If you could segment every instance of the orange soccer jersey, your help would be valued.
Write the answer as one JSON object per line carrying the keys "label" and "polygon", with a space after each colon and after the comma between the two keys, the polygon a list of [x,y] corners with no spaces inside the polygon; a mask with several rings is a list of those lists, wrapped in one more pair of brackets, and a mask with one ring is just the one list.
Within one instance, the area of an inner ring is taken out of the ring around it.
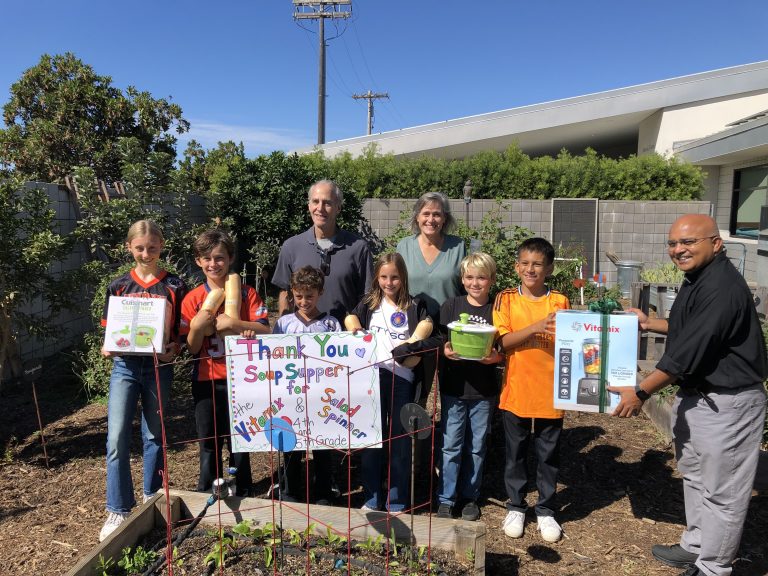
{"label": "orange soccer jersey", "polygon": [[[204,337],[200,351],[195,355],[197,360],[194,364],[192,377],[195,381],[227,379],[224,340],[217,334]],[[268,326],[268,312],[261,299],[255,289],[246,285],[242,285],[242,303],[240,309],[240,319],[253,322],[259,322]],[[188,293],[181,304],[181,318],[180,333],[185,338],[189,332],[189,325],[193,317],[199,312],[210,289],[206,282]],[[223,303],[215,315],[217,316],[225,311]]]}
{"label": "orange soccer jersey", "polygon": [[[545,334],[537,334],[507,353],[505,380],[500,399],[500,408],[511,412],[520,417],[553,419],[563,417],[563,411],[554,409],[553,396],[554,362],[554,338]],[[570,308],[568,297],[556,291],[550,291],[542,299],[534,300],[521,294],[518,288],[503,290],[496,298],[493,313],[494,325],[498,328],[500,338],[508,333],[515,332],[543,319],[549,314],[557,310]]]}

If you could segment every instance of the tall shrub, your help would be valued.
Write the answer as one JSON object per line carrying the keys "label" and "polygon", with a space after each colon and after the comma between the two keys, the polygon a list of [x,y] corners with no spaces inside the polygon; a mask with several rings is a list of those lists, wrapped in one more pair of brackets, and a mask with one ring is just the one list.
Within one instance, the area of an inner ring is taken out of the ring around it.
{"label": "tall shrub", "polygon": [[[11,377],[20,376],[20,361],[17,345],[18,336],[25,335],[45,338],[54,336],[56,315],[63,309],[71,305],[80,293],[77,288],[79,280],[76,272],[53,274],[52,264],[65,258],[72,246],[72,238],[60,234],[56,225],[56,213],[45,190],[30,184],[24,185],[20,179],[10,175],[0,180],[0,257],[2,261],[0,267],[0,383],[8,366]],[[45,303],[46,313],[44,317],[30,312],[30,305],[39,298]]]}

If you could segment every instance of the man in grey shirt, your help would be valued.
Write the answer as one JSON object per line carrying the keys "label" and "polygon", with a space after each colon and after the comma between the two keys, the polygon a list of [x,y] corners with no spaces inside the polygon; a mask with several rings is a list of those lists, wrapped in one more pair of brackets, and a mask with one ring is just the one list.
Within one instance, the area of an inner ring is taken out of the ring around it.
{"label": "man in grey shirt", "polygon": [[[292,311],[289,299],[290,278],[293,272],[305,266],[311,266],[320,270],[325,276],[324,290],[317,305],[318,309],[333,316],[343,325],[344,316],[360,302],[370,286],[373,274],[372,260],[368,246],[364,240],[355,234],[338,228],[336,220],[341,210],[343,199],[342,190],[331,180],[321,180],[312,185],[308,192],[308,209],[314,225],[306,231],[290,238],[282,245],[272,283],[280,289],[278,308],[280,315]],[[330,504],[331,499],[338,493],[333,476],[333,470],[337,468],[335,458],[331,457],[332,450],[317,450],[313,453],[315,473],[313,485],[315,502],[319,504]]]}
{"label": "man in grey shirt", "polygon": [[364,240],[355,234],[338,228],[336,220],[341,210],[343,199],[342,190],[331,180],[321,180],[310,186],[308,194],[308,208],[313,224],[307,231],[287,239],[281,248],[272,283],[280,289],[279,302],[279,314],[290,311],[288,293],[291,273],[304,266],[317,267],[326,276],[324,291],[317,306],[321,312],[327,312],[342,322],[346,314],[356,306],[370,287],[373,271],[371,256],[368,246]]}

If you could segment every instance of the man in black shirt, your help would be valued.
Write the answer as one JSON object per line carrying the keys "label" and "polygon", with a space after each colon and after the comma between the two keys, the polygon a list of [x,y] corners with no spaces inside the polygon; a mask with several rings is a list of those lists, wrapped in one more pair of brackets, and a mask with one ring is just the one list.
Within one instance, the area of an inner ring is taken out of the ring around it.
{"label": "man in black shirt", "polygon": [[673,408],[673,429],[675,454],[683,481],[687,526],[678,545],[652,547],[653,556],[667,565],[686,568],[685,576],[731,574],[733,560],[737,553],[753,485],[765,416],[766,398],[763,382],[768,375],[765,345],[750,291],[744,279],[726,257],[715,220],[705,215],[684,215],[671,225],[667,245],[670,258],[686,275],[667,320],[650,318],[637,309],[640,328],[668,334],[666,351],[652,373],[641,382],[637,390],[611,389],[623,397],[613,414],[625,417],[638,413],[648,396],[674,382],[680,386]]}

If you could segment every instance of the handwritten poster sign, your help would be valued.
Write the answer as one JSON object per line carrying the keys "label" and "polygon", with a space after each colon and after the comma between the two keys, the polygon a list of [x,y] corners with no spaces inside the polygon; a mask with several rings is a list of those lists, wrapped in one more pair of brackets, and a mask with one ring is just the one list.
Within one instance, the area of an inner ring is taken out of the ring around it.
{"label": "handwritten poster sign", "polygon": [[312,449],[339,449],[381,446],[381,417],[375,335],[371,334],[341,332],[285,335],[265,335],[249,340],[236,335],[226,337],[230,418],[233,431],[233,452],[290,451]]}

